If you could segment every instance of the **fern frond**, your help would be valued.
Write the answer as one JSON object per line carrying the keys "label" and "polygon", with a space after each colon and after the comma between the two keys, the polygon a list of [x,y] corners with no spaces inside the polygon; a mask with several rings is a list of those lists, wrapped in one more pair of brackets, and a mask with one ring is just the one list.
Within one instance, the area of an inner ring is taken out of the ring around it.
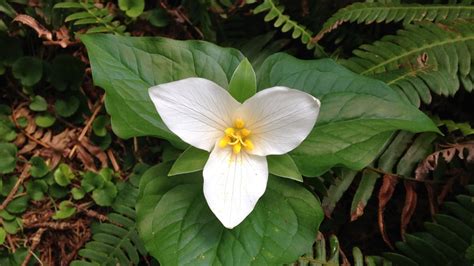
{"label": "fern frond", "polygon": [[[465,256],[467,250],[472,243],[472,237],[474,237],[474,226],[473,222],[474,214],[474,203],[472,195],[457,195],[456,201],[446,202],[443,204],[442,212],[434,216],[434,222],[426,222],[425,227],[426,231],[405,235],[405,241],[396,243],[399,253],[393,252],[385,253],[384,257],[389,260],[398,265],[468,265],[472,264]],[[473,186],[468,186],[468,190],[472,190]]]}
{"label": "fern frond", "polygon": [[292,39],[297,39],[299,38],[302,43],[305,44],[308,50],[314,50],[315,55],[318,57],[325,55],[323,48],[318,44],[312,41],[313,32],[306,28],[305,26],[301,25],[295,21],[291,20],[290,16],[284,14],[285,6],[280,5],[272,0],[264,0],[261,4],[256,7],[253,12],[255,14],[266,12],[266,16],[264,18],[265,21],[268,22],[275,20],[274,27],[279,28],[283,32],[291,32]]}
{"label": "fern frond", "polygon": [[85,247],[78,252],[79,256],[84,260],[78,261],[74,261],[71,265],[75,266],[84,265],[136,265],[140,262],[140,257],[147,254],[143,244],[140,240],[136,226],[136,218],[135,205],[139,192],[138,188],[139,180],[146,166],[138,165],[134,170],[134,172],[127,182],[120,185],[120,189],[115,201],[112,206],[113,212],[108,214],[109,221],[105,223],[92,224],[92,240],[86,243]]}
{"label": "fern frond", "polygon": [[54,7],[55,9],[80,10],[69,15],[65,18],[65,22],[71,22],[74,26],[86,25],[90,25],[86,33],[112,33],[121,35],[124,34],[126,27],[120,24],[119,20],[115,20],[115,15],[111,14],[108,9],[99,4],[95,5],[93,1],[87,0],[88,1],[72,2],[63,2],[57,3]]}
{"label": "fern frond", "polygon": [[474,6],[469,3],[456,4],[450,5],[432,5],[410,4],[382,3],[355,3],[339,10],[325,22],[319,33],[315,36],[314,41],[319,41],[326,34],[336,29],[342,24],[347,22],[352,23],[364,24],[379,23],[402,22],[408,24],[418,21],[429,21],[452,20],[462,18],[467,19],[474,18]]}
{"label": "fern frond", "polygon": [[472,135],[474,134],[474,128],[472,128],[470,124],[466,122],[464,123],[457,123],[452,120],[447,120],[441,119],[437,116],[432,117],[432,119],[436,124],[439,127],[444,126],[447,128],[448,132],[459,131],[461,132],[463,136],[467,136]]}
{"label": "fern frond", "polygon": [[439,24],[428,23],[420,25],[409,25],[406,29],[398,31],[396,35],[387,36],[370,45],[363,45],[354,51],[354,57],[339,61],[353,71],[363,75],[369,75],[384,81],[415,105],[419,106],[421,101],[431,103],[431,92],[440,95],[450,96],[455,94],[462,85],[467,91],[471,91],[473,86],[474,70],[471,66],[472,56],[474,52],[474,24],[464,19],[447,24]]}

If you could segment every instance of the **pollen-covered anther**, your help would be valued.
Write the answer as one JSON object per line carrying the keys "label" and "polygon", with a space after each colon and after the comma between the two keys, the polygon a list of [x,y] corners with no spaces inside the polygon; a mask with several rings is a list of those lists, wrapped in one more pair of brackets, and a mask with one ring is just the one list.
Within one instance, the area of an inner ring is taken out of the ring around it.
{"label": "pollen-covered anther", "polygon": [[218,144],[220,148],[224,148],[228,146],[232,146],[233,153],[236,154],[240,153],[243,147],[246,151],[250,151],[254,149],[254,145],[253,144],[248,137],[251,135],[251,131],[245,128],[245,122],[239,118],[234,121],[234,127],[229,127],[224,130],[224,137],[221,138]]}

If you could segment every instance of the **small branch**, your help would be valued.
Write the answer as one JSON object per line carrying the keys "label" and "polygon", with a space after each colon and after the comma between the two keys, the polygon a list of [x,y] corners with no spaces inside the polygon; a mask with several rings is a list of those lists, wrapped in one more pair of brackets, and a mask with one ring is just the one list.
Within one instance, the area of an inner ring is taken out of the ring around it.
{"label": "small branch", "polygon": [[193,28],[194,30],[198,35],[200,39],[204,39],[204,35],[202,31],[197,27],[193,25],[193,24],[187,16],[181,11],[179,7],[174,9],[170,8],[165,1],[160,1],[160,5],[171,17],[175,18],[175,21],[181,24],[186,24]]}
{"label": "small branch", "polygon": [[[100,111],[103,105],[105,98],[105,93],[101,98],[99,102],[100,103],[97,103],[95,108],[91,116],[92,117],[89,117],[85,126],[82,130],[77,140],[77,142],[79,142],[84,138],[91,126],[96,117]],[[77,144],[75,144],[73,148],[71,150],[68,156],[70,158],[72,158],[77,148]]]}
{"label": "small branch", "polygon": [[107,154],[109,158],[109,159],[111,162],[115,172],[120,172],[120,167],[117,161],[116,160],[115,156],[112,150],[113,149],[109,149],[107,150]]}

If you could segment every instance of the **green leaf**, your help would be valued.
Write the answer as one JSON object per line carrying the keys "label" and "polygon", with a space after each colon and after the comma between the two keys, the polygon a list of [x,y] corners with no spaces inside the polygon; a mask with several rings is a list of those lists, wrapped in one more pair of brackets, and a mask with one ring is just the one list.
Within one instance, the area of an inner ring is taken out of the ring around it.
{"label": "green leaf", "polygon": [[285,154],[286,155],[275,155],[267,156],[268,167],[269,169],[269,173],[278,176],[298,181],[299,182],[303,182],[303,178],[296,165],[293,159],[289,155]]}
{"label": "green leaf", "polygon": [[90,13],[86,11],[82,12],[80,12],[74,13],[70,15],[65,18],[64,22],[68,22],[71,21],[86,18],[93,18],[94,16]]}
{"label": "green leaf", "polygon": [[351,208],[351,222],[359,218],[364,212],[365,207],[368,201],[373,193],[374,187],[377,180],[380,176],[380,174],[369,171],[364,171],[357,189],[352,201]]}
{"label": "green leaf", "polygon": [[155,26],[156,27],[164,27],[168,25],[170,20],[168,14],[165,10],[160,8],[157,8],[150,11],[149,11],[148,15],[148,19],[151,25]]}
{"label": "green leaf", "polygon": [[56,212],[52,217],[52,218],[56,220],[69,218],[70,217],[76,213],[76,208],[74,204],[70,201],[63,201],[59,204],[59,208]]}
{"label": "green leaf", "polygon": [[199,149],[198,149],[191,146],[185,150],[178,158],[173,165],[168,175],[171,176],[182,174],[195,172],[199,171],[203,169],[209,157],[209,152]]}
{"label": "green leaf", "polygon": [[47,174],[49,173],[49,168],[43,158],[35,156],[30,159],[31,166],[30,171],[31,176],[38,178],[43,177]]}
{"label": "green leaf", "polygon": [[14,144],[8,143],[0,143],[0,174],[5,174],[13,172],[15,168],[17,159],[16,155],[17,153],[17,148]]}
{"label": "green leaf", "polygon": [[46,111],[48,106],[47,102],[46,101],[42,96],[36,95],[32,98],[31,104],[30,102],[29,107],[29,109],[33,111]]}
{"label": "green leaf", "polygon": [[20,80],[21,84],[24,86],[32,86],[41,80],[43,72],[43,64],[41,60],[35,57],[30,56],[22,57],[15,62],[12,67],[12,72],[14,77]]}
{"label": "green leaf", "polygon": [[21,220],[15,217],[15,219],[7,221],[3,221],[3,225],[5,230],[8,234],[16,234],[20,228],[20,226]]}
{"label": "green leaf", "polygon": [[0,227],[0,245],[4,245],[2,244],[4,243],[6,238],[6,234],[7,234],[4,228],[2,227]]}
{"label": "green leaf", "polygon": [[75,96],[71,96],[59,99],[55,102],[55,109],[57,114],[63,117],[69,117],[73,115],[78,109],[80,104],[79,99]]}
{"label": "green leaf", "polygon": [[101,188],[94,189],[92,196],[93,200],[100,206],[111,206],[114,200],[117,195],[117,189],[113,182],[108,181],[107,180]]}
{"label": "green leaf", "polygon": [[69,190],[68,189],[68,188],[61,186],[57,184],[54,184],[49,186],[48,194],[52,197],[56,199],[60,199],[63,198],[68,195]]}
{"label": "green leaf", "polygon": [[228,88],[228,81],[239,63],[243,57],[241,53],[235,49],[223,48],[201,41],[180,41],[163,38],[147,37],[126,37],[110,35],[95,34],[81,36],[81,40],[86,46],[91,63],[93,77],[95,85],[102,87],[107,93],[106,102],[107,111],[111,116],[112,129],[120,138],[129,138],[135,136],[157,136],[178,143],[183,142],[168,130],[160,118],[148,95],[148,88],[160,84],[190,77],[200,77],[212,80],[224,88]]}
{"label": "green leaf", "polygon": [[23,128],[27,128],[26,127],[28,124],[28,120],[27,118],[22,116],[22,117],[17,118],[17,121],[16,121],[19,127]]}
{"label": "green leaf", "polygon": [[86,192],[81,188],[74,188],[71,190],[71,194],[72,194],[74,200],[79,200],[83,198],[84,198]]}
{"label": "green leaf", "polygon": [[127,16],[132,17],[132,18],[137,17],[143,12],[145,5],[145,1],[143,0],[118,0],[118,4],[120,9],[123,11],[125,11]]}
{"label": "green leaf", "polygon": [[74,178],[75,177],[73,172],[71,168],[66,164],[65,163],[61,163],[54,173],[54,179],[57,184],[63,187],[69,185]]}
{"label": "green leaf", "polygon": [[401,129],[414,132],[432,131],[438,132],[437,128],[429,118],[407,101],[402,99],[396,92],[380,81],[358,75],[337,64],[332,59],[312,60],[300,60],[286,54],[277,54],[268,58],[263,64],[259,72],[259,89],[267,88],[278,85],[285,86],[307,92],[321,100],[321,108],[319,117],[315,127],[305,141],[296,149],[290,153],[304,176],[315,176],[320,175],[332,167],[338,165],[343,165],[353,169],[361,169],[373,161],[384,144],[390,139],[391,132]]}
{"label": "green leaf", "polygon": [[[2,188],[1,195],[6,197],[10,192],[13,188],[18,180],[18,176],[12,176],[5,179],[2,179]],[[1,147],[0,145],[0,149],[1,151]],[[20,189],[22,188],[21,186]]]}
{"label": "green leaf", "polygon": [[256,75],[252,66],[248,59],[244,58],[240,63],[233,74],[233,75],[229,84],[229,91],[232,96],[238,101],[242,103],[243,102],[255,94],[257,89],[256,80]]}
{"label": "green leaf", "polygon": [[50,78],[50,82],[56,89],[60,91],[71,90],[75,90],[79,89],[83,79],[85,71],[85,67],[83,62],[76,58],[70,55],[65,54],[56,56],[52,62]]}
{"label": "green leaf", "polygon": [[185,175],[178,178],[167,176],[170,164],[162,164],[149,169],[142,177],[140,185],[140,193],[137,209],[137,216],[139,232],[147,250],[164,265],[182,265],[186,264],[199,265],[276,265],[293,262],[301,255],[311,248],[320,223],[324,217],[319,203],[311,193],[297,183],[284,179],[271,176],[265,193],[259,201],[251,214],[237,227],[231,230],[224,228],[207,206],[202,190],[202,178],[200,174]]}
{"label": "green leaf", "polygon": [[29,196],[25,195],[26,196],[22,196],[15,198],[7,205],[6,210],[11,213],[15,214],[19,214],[24,212],[27,208],[28,206]]}
{"label": "green leaf", "polygon": [[3,13],[7,15],[12,18],[12,19],[16,17],[17,13],[13,7],[9,4],[8,4],[6,0],[0,0],[0,13]]}
{"label": "green leaf", "polygon": [[40,127],[47,128],[51,126],[55,123],[56,119],[55,117],[48,113],[42,113],[44,114],[39,114],[35,116],[35,121],[36,125]]}
{"label": "green leaf", "polygon": [[41,200],[44,198],[44,193],[48,192],[48,187],[47,183],[43,180],[32,180],[28,182],[27,181],[26,188],[27,192],[31,199],[36,201]]}
{"label": "green leaf", "polygon": [[99,116],[97,116],[92,125],[92,129],[93,129],[95,135],[102,137],[106,136],[107,132],[107,130],[106,126],[109,125],[109,121],[110,122],[107,116],[101,115]]}
{"label": "green leaf", "polygon": [[2,141],[9,142],[15,140],[17,136],[17,134],[15,130],[15,124],[11,121],[9,117],[7,116],[0,115],[0,142]]}
{"label": "green leaf", "polygon": [[83,176],[83,178],[81,182],[81,186],[84,190],[86,192],[90,192],[96,188],[101,188],[104,184],[105,180],[103,176],[97,174],[92,172],[86,172]]}

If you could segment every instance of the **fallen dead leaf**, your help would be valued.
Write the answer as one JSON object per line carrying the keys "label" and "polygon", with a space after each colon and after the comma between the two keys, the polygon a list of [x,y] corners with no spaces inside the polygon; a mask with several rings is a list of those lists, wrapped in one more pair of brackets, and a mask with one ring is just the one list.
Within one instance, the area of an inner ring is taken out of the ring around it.
{"label": "fallen dead leaf", "polygon": [[398,182],[398,177],[386,174],[383,177],[383,182],[378,195],[379,202],[378,211],[378,220],[379,228],[383,238],[384,242],[392,249],[394,248],[390,241],[385,229],[384,216],[384,211],[387,204],[391,198],[395,189],[396,185]]}

